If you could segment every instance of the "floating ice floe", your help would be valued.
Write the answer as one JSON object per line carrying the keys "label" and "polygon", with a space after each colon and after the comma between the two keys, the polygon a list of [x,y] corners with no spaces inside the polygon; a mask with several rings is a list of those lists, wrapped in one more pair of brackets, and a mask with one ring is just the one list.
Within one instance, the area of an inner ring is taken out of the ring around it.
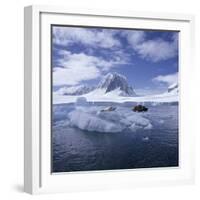
{"label": "floating ice floe", "polygon": [[99,117],[93,114],[85,112],[81,110],[75,110],[71,112],[70,112],[68,116],[69,116],[70,122],[71,125],[77,127],[82,130],[92,131],[101,132],[121,132],[123,129],[124,128],[120,125],[113,122],[102,119]]}
{"label": "floating ice floe", "polygon": [[126,129],[129,131],[134,132],[139,129],[147,130],[152,129],[152,125],[149,119],[145,118],[145,115],[144,115],[140,113],[134,113],[133,111],[126,109],[117,109],[113,111],[107,112],[101,112],[99,107],[92,107],[90,110],[90,107],[78,106],[80,107],[77,107],[72,111],[68,114],[69,122],[70,126],[73,126],[78,128],[82,130],[90,131],[103,132],[121,132]]}
{"label": "floating ice floe", "polygon": [[142,141],[146,142],[149,141],[149,137],[145,136],[147,137],[143,137],[142,140]]}
{"label": "floating ice floe", "polygon": [[87,98],[83,97],[78,97],[76,100],[76,106],[87,106],[88,105]]}

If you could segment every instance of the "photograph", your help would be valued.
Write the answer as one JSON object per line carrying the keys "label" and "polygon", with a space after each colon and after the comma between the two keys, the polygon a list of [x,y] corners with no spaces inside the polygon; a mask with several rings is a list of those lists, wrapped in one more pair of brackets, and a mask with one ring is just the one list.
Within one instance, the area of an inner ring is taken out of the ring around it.
{"label": "photograph", "polygon": [[102,27],[55,24],[51,24],[51,77],[51,172],[55,173],[112,170],[124,170],[154,168],[179,167],[179,42],[179,31],[124,28],[118,27]]}

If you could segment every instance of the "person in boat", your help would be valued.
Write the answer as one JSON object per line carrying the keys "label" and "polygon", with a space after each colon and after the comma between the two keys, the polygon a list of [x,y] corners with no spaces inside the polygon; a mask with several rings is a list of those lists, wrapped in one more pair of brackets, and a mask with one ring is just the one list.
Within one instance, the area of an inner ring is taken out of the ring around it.
{"label": "person in boat", "polygon": [[134,107],[133,110],[135,112],[147,112],[148,110],[148,108],[142,105],[138,105]]}

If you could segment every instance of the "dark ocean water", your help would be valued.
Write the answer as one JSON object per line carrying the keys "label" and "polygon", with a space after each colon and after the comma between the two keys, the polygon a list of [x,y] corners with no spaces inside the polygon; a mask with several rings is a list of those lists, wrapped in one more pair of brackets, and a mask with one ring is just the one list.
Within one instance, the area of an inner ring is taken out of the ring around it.
{"label": "dark ocean water", "polygon": [[84,131],[69,125],[67,116],[70,111],[74,109],[74,105],[68,105],[54,105],[53,108],[52,143],[52,172],[63,172],[80,171],[101,170],[128,169],[142,168],[165,167],[178,166],[178,105],[165,105],[149,106],[149,111],[144,115],[151,121],[153,128],[149,130],[144,130],[142,129],[135,132],[125,131],[117,133],[105,133]]}

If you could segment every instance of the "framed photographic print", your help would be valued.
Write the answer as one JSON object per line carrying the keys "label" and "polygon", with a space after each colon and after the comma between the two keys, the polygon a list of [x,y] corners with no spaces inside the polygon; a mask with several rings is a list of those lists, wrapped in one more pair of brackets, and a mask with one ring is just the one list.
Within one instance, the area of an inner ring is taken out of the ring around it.
{"label": "framed photographic print", "polygon": [[126,12],[120,11],[104,11],[72,9],[44,6],[31,6],[25,8],[25,180],[25,192],[33,193],[61,192],[130,187],[150,185],[192,183],[194,178],[193,162],[194,158],[194,132],[190,105],[192,104],[191,96],[194,72],[193,59],[194,38],[193,34],[194,22],[193,16],[176,14]]}

